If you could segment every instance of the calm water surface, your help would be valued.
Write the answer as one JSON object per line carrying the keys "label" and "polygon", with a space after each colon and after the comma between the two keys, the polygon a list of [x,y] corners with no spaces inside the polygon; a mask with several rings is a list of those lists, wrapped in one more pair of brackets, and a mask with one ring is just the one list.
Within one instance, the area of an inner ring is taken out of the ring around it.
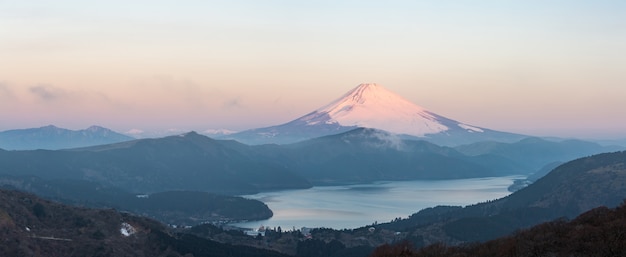
{"label": "calm water surface", "polygon": [[305,227],[322,227],[338,229],[362,227],[377,222],[388,222],[398,217],[406,218],[411,214],[425,208],[440,205],[458,205],[462,206],[499,198],[508,195],[507,187],[519,176],[449,180],[428,180],[392,182],[378,182],[370,184],[364,184],[344,186],[321,186],[308,189],[271,192],[243,196],[247,198],[256,199],[265,202],[274,213],[273,217],[269,220],[232,224],[244,228],[257,228],[261,226],[280,227],[284,230]]}

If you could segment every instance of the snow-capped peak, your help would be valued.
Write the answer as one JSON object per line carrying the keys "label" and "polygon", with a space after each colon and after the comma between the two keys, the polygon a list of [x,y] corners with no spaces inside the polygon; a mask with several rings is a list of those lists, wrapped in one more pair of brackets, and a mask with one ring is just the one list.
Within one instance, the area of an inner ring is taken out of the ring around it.
{"label": "snow-capped peak", "polygon": [[342,133],[361,127],[386,131],[395,134],[415,137],[430,141],[437,144],[450,146],[485,141],[515,142],[527,136],[492,130],[453,120],[432,112],[421,107],[375,83],[366,83],[359,85],[339,98],[320,108],[306,115],[286,123],[274,126],[248,130],[221,137],[228,139],[234,139],[247,144],[265,144],[270,143],[287,144],[318,137]]}
{"label": "snow-capped peak", "polygon": [[384,130],[395,133],[419,136],[437,133],[450,129],[440,122],[437,117],[423,108],[388,90],[382,86],[374,83],[366,83],[359,85],[341,97],[327,105],[301,118],[304,121],[309,125],[314,125],[323,123],[330,124],[336,123],[342,126],[351,126],[375,128]]}

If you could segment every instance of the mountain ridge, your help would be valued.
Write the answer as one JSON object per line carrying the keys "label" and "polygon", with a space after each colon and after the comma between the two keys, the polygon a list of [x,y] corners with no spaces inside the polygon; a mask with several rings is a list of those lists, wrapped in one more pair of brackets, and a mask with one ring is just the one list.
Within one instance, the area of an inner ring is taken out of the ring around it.
{"label": "mountain ridge", "polygon": [[256,193],[262,190],[275,190],[301,188],[307,188],[311,185],[304,179],[275,163],[250,159],[236,151],[224,146],[215,140],[193,132],[181,135],[155,139],[141,139],[114,144],[75,149],[55,150],[0,151],[0,170],[11,175],[32,175],[47,179],[57,178],[64,179],[80,179],[100,182],[105,185],[112,185],[136,193],[148,193],[162,191],[187,190],[229,194],[245,194]]}
{"label": "mountain ridge", "polygon": [[85,129],[79,130],[73,130],[57,127],[53,125],[42,126],[44,127],[8,130],[0,132],[0,148],[7,150],[33,150],[37,149],[54,150],[81,147],[114,143],[133,140],[133,138],[101,126],[93,125]]}
{"label": "mountain ridge", "polygon": [[[76,179],[93,181],[138,193],[147,193],[168,190],[187,190],[229,194],[247,194],[265,191],[306,188],[316,185],[366,183],[382,180],[432,179],[451,179],[530,174],[547,163],[562,160],[563,156],[574,158],[596,153],[606,148],[580,149],[571,149],[558,143],[551,143],[546,146],[526,147],[509,155],[495,152],[487,152],[476,155],[467,155],[451,147],[440,146],[424,140],[408,140],[396,134],[369,128],[359,128],[346,132],[284,145],[269,144],[263,145],[248,145],[232,140],[213,139],[195,132],[155,139],[140,139],[113,144],[58,150],[0,151],[0,170],[8,175],[20,176],[27,175],[37,176],[46,179]],[[502,144],[516,151],[516,144]],[[533,152],[528,156],[523,152]]]}

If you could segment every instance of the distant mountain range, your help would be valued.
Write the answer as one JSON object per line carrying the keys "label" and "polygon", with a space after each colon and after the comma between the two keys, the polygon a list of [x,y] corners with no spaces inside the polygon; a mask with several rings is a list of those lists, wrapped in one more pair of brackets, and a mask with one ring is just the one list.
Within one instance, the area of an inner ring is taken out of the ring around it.
{"label": "distant mountain range", "polygon": [[187,190],[229,194],[248,194],[263,191],[304,188],[314,185],[362,183],[384,180],[451,179],[496,176],[533,173],[546,164],[568,158],[574,158],[611,150],[593,143],[548,142],[540,139],[529,139],[514,143],[501,143],[500,147],[486,148],[481,145],[461,147],[463,151],[448,147],[439,146],[426,141],[407,140],[388,132],[372,129],[359,128],[347,132],[286,145],[247,145],[231,140],[216,140],[192,132],[181,135],[155,139],[141,139],[113,144],[62,150],[0,151],[0,174],[16,176],[35,176],[45,179],[70,179],[94,181],[106,186],[114,186],[133,193],[147,193],[176,190]]}
{"label": "distant mountain range", "polygon": [[512,143],[504,143],[490,142],[465,145],[454,148],[436,145],[427,141],[407,139],[396,134],[374,129],[359,128],[347,132],[322,137],[291,144],[250,146],[233,141],[222,141],[223,144],[242,153],[251,158],[274,161],[305,177],[314,184],[335,183],[369,182],[380,180],[445,179],[529,174],[534,173],[547,164],[554,162],[562,162],[599,153],[620,150],[624,147],[608,147],[587,141],[569,140],[557,142],[536,138],[528,138]]}
{"label": "distant mountain range", "polygon": [[599,144],[587,141],[570,139],[571,140],[552,141],[534,137],[529,137],[517,142],[509,143],[495,142],[491,141],[474,143],[455,147],[454,149],[464,154],[471,156],[479,156],[490,155],[503,157],[525,166],[535,171],[552,162],[564,162],[593,154],[623,150],[625,147],[617,146],[603,146]]}
{"label": "distant mountain range", "polygon": [[115,132],[109,129],[98,126],[92,126],[86,129],[80,130],[70,130],[50,125],[38,128],[18,129],[0,132],[0,148],[7,150],[26,150],[45,149],[52,150],[91,146],[114,143],[133,140],[134,138]]}
{"label": "distant mountain range", "polygon": [[333,102],[295,120],[281,125],[244,131],[222,137],[226,139],[234,139],[247,144],[264,144],[269,143],[286,144],[323,136],[337,134],[361,127],[382,130],[409,138],[426,140],[441,145],[457,145],[489,140],[493,141],[508,142],[517,141],[527,136],[492,130],[463,123],[441,116],[415,104],[377,84],[361,84]]}
{"label": "distant mountain range", "polygon": [[[337,99],[295,120],[279,125],[242,131],[238,132],[226,129],[208,129],[200,133],[217,139],[234,140],[250,145],[271,144],[290,144],[320,137],[339,134],[359,128],[368,128],[385,131],[403,139],[424,140],[442,146],[452,147],[483,142],[500,143],[513,143],[530,136],[493,130],[457,121],[435,113],[413,103],[378,84],[366,83],[358,86]],[[46,127],[9,130],[0,132],[0,149],[11,150],[31,150],[40,149],[55,150],[100,145],[128,141],[137,138],[157,138],[185,133],[184,129],[171,129],[159,132],[148,132],[138,129],[132,129],[123,134],[98,126],[93,126],[83,130],[68,130],[50,125]],[[603,140],[598,142],[604,145],[615,145],[626,146],[626,140]],[[545,138],[549,140],[563,140],[558,138]]]}
{"label": "distant mountain range", "polygon": [[303,178],[276,163],[250,159],[210,138],[193,133],[156,139],[142,139],[113,144],[66,150],[0,151],[0,173],[17,176],[31,175],[47,179],[76,179],[94,181],[110,186],[114,186],[135,193],[147,193],[177,190],[187,190],[231,194],[248,194],[266,190],[275,190],[311,187],[310,183]]}

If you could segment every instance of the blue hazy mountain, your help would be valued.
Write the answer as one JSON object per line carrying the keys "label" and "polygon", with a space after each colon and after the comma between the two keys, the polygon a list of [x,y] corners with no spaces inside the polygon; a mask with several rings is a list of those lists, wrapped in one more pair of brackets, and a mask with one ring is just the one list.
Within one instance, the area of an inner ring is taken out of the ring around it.
{"label": "blue hazy mountain", "polygon": [[46,179],[79,179],[97,182],[107,186],[114,186],[133,193],[147,193],[180,190],[202,191],[218,193],[237,194],[255,193],[264,190],[275,190],[301,188],[307,188],[311,185],[303,178],[280,165],[272,162],[252,159],[222,145],[218,141],[193,132],[186,134],[155,139],[142,139],[113,144],[82,148],[57,150],[0,151],[0,173],[15,176],[34,176]]}
{"label": "blue hazy mountain", "polygon": [[124,135],[103,127],[98,126],[94,126],[81,130],[71,130],[57,127],[52,125],[42,127],[10,130],[0,132],[0,148],[7,150],[23,150],[46,149],[52,150],[90,146],[115,143],[132,140],[135,138]]}

